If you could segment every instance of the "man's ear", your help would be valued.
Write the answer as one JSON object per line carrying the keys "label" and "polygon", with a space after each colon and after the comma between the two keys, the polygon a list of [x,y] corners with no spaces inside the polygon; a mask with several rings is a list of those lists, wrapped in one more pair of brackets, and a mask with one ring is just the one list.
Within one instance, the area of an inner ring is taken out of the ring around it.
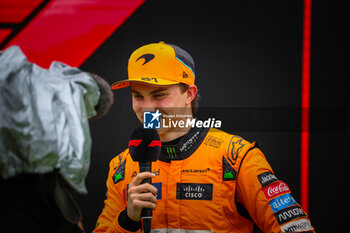
{"label": "man's ear", "polygon": [[198,91],[198,89],[196,85],[190,85],[186,92],[187,95],[186,104],[190,104],[195,97]]}

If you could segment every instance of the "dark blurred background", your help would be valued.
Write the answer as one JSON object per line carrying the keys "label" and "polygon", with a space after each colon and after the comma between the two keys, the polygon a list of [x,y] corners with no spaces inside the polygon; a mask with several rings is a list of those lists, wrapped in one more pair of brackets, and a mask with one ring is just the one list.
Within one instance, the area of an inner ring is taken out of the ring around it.
{"label": "dark blurred background", "polygon": [[[162,41],[180,46],[192,55],[196,64],[196,81],[202,97],[199,112],[209,110],[223,120],[223,129],[228,132],[237,134],[249,140],[258,142],[278,177],[288,183],[295,198],[300,201],[300,125],[303,1],[163,1],[151,0],[145,2],[80,68],[97,73],[108,79],[110,83],[127,77],[127,66],[128,58],[133,51],[144,44]],[[310,194],[309,215],[317,232],[334,232],[341,229],[346,217],[341,212],[345,210],[345,184],[346,132],[346,93],[344,51],[339,39],[344,38],[343,22],[337,5],[329,2],[314,1],[312,9],[311,92],[310,159]],[[92,164],[87,183],[89,194],[78,198],[85,216],[84,223],[90,231],[103,206],[106,189],[105,184],[110,160],[127,147],[128,138],[132,130],[138,123],[132,111],[130,89],[115,90],[115,104],[109,115],[103,120],[91,123],[91,131],[93,139]]]}
{"label": "dark blurred background", "polygon": [[[300,202],[300,145],[302,64],[303,0],[279,1],[275,0],[265,1],[252,0],[246,1],[192,1],[180,0],[174,1],[146,0],[80,67],[84,70],[99,74],[111,84],[118,80],[127,78],[127,64],[130,54],[139,47],[149,43],[162,41],[180,46],[191,54],[196,64],[196,83],[202,96],[198,115],[204,117],[209,115],[223,121],[223,130],[230,133],[237,134],[248,140],[257,142],[269,161],[277,177],[288,184],[296,200]],[[312,6],[310,115],[310,171],[309,214],[311,221],[317,232],[339,232],[345,230],[345,214],[347,210],[346,182],[348,123],[347,84],[345,68],[345,33],[344,12],[345,6],[333,1],[313,1]],[[106,191],[105,185],[110,160],[126,148],[131,131],[139,124],[132,110],[130,88],[114,91],[115,103],[108,115],[100,120],[91,123],[92,149],[90,170],[86,182],[88,195],[76,196],[84,216],[83,222],[87,232],[91,232],[97,219],[103,208]],[[2,27],[12,26],[0,23]],[[51,1],[41,1],[45,4]]]}

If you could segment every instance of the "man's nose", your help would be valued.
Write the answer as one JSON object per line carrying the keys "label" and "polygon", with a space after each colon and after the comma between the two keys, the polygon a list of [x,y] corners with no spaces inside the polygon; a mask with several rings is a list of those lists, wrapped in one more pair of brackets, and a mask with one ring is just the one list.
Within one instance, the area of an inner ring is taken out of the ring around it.
{"label": "man's nose", "polygon": [[145,111],[156,111],[157,109],[157,107],[155,103],[149,98],[144,98],[144,101],[142,103],[142,110]]}

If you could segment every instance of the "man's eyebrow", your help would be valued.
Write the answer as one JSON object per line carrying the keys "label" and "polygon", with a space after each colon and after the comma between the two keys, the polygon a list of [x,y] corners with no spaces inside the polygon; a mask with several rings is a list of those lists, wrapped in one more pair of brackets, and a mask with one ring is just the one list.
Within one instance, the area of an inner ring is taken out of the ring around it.
{"label": "man's eyebrow", "polygon": [[151,95],[164,91],[168,90],[168,88],[164,88],[160,89],[157,89],[153,91],[150,92]]}
{"label": "man's eyebrow", "polygon": [[[168,88],[160,88],[162,89],[157,89],[150,92],[149,94],[151,95],[164,91],[168,90]],[[135,90],[130,91],[134,94],[138,95],[142,95],[140,93]]]}

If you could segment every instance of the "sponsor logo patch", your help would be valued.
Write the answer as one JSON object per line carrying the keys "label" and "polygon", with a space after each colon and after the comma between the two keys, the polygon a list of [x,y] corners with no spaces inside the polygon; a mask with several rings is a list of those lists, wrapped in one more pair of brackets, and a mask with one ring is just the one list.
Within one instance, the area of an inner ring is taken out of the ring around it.
{"label": "sponsor logo patch", "polygon": [[179,150],[181,151],[179,152],[187,151],[191,148],[198,139],[199,135],[199,131],[197,132],[190,138],[185,142],[182,144]]}
{"label": "sponsor logo patch", "polygon": [[270,172],[266,172],[262,173],[257,176],[259,181],[262,186],[263,187],[272,183],[278,180],[277,177]]}
{"label": "sponsor logo patch", "polygon": [[157,197],[156,195],[157,200],[163,199],[162,198],[162,183],[161,182],[159,183],[152,183],[153,186],[157,188],[158,192],[157,193]]}
{"label": "sponsor logo patch", "polygon": [[224,141],[221,139],[217,138],[213,136],[208,136],[206,140],[203,143],[206,145],[208,145],[215,148],[219,148]]}
{"label": "sponsor logo patch", "polygon": [[229,163],[226,159],[227,158],[223,157],[223,179],[224,181],[235,180],[236,178],[236,172]]}
{"label": "sponsor logo patch", "polygon": [[185,200],[212,200],[213,188],[213,184],[209,184],[189,183],[177,183],[176,195],[176,199]]}
{"label": "sponsor logo patch", "polygon": [[281,181],[277,181],[277,182],[271,184],[267,186],[263,187],[263,191],[267,199],[271,199],[279,195],[284,194],[290,192],[290,190],[286,183],[285,183]]}
{"label": "sponsor logo patch", "polygon": [[282,226],[281,227],[282,232],[295,232],[304,231],[313,230],[313,228],[309,220],[304,218],[305,219],[301,219],[294,221],[293,221]]}
{"label": "sponsor logo patch", "polygon": [[183,73],[183,77],[184,79],[188,78],[188,76],[186,72],[184,70]]}
{"label": "sponsor logo patch", "polygon": [[143,57],[144,61],[142,65],[144,65],[153,59],[155,56],[154,54],[144,54],[141,56],[137,59],[136,59],[135,63],[136,62],[141,59],[142,59]]}
{"label": "sponsor logo patch", "polygon": [[120,165],[123,160],[123,158],[124,152],[123,152],[119,154],[118,154],[117,158],[118,156],[118,163],[117,165],[115,160],[112,160],[112,165],[114,170],[116,170]]}
{"label": "sponsor logo patch", "polygon": [[[160,174],[160,169],[157,170],[155,169],[154,168],[152,172],[157,176],[161,175]],[[136,177],[138,173],[136,172],[138,171],[134,171],[131,176],[131,178],[132,178]]]}
{"label": "sponsor logo patch", "polygon": [[164,228],[160,229],[154,229],[149,232],[152,233],[212,233],[215,231],[211,230],[196,230],[180,229],[175,229]]}
{"label": "sponsor logo patch", "polygon": [[124,180],[125,176],[125,168],[126,160],[124,160],[117,169],[113,176],[112,177],[114,184],[115,184],[123,180]]}
{"label": "sponsor logo patch", "polygon": [[291,206],[275,214],[275,216],[279,224],[281,225],[294,219],[297,218],[306,216],[302,209],[298,206]]}
{"label": "sponsor logo patch", "polygon": [[271,200],[270,203],[270,205],[273,211],[273,213],[275,213],[290,206],[297,204],[292,195],[288,193]]}
{"label": "sponsor logo patch", "polygon": [[203,169],[184,169],[180,172],[185,176],[206,176],[207,174],[210,170],[210,168],[207,168]]}
{"label": "sponsor logo patch", "polygon": [[170,158],[172,159],[177,157],[176,148],[174,147],[165,147],[167,153],[169,157]]}
{"label": "sponsor logo patch", "polygon": [[229,144],[228,152],[227,152],[230,156],[228,157],[232,164],[235,165],[236,161],[237,158],[242,148],[246,145],[241,137],[237,136],[232,136],[231,140]]}

